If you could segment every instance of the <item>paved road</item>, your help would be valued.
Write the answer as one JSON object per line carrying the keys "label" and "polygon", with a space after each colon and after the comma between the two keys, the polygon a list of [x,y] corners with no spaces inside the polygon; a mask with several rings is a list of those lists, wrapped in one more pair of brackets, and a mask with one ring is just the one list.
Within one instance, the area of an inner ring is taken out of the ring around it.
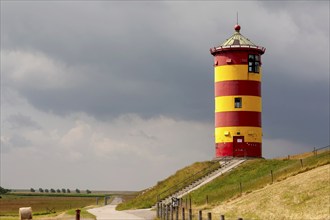
{"label": "paved road", "polygon": [[98,208],[90,209],[87,211],[89,212],[96,216],[97,220],[151,220],[155,219],[156,215],[155,211],[152,211],[149,209],[132,210],[126,211],[117,211],[115,208],[118,204],[122,202],[121,198],[116,197],[112,202],[110,205],[103,206]]}

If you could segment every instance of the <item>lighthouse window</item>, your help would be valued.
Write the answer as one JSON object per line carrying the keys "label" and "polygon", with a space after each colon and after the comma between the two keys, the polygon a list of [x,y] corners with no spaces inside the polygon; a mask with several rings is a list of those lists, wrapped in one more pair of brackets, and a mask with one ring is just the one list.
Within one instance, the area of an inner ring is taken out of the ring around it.
{"label": "lighthouse window", "polygon": [[259,55],[250,54],[248,57],[248,71],[251,72],[255,73],[259,73],[260,59]]}
{"label": "lighthouse window", "polygon": [[234,100],[234,107],[237,108],[242,108],[242,98],[240,97],[236,97]]}

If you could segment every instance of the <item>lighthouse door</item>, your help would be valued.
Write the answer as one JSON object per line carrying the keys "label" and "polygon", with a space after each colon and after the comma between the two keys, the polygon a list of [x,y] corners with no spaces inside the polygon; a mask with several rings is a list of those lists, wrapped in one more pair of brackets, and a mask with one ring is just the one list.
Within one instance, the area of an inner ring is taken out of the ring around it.
{"label": "lighthouse door", "polygon": [[236,157],[244,157],[245,155],[244,140],[244,136],[234,136],[233,139],[233,156]]}

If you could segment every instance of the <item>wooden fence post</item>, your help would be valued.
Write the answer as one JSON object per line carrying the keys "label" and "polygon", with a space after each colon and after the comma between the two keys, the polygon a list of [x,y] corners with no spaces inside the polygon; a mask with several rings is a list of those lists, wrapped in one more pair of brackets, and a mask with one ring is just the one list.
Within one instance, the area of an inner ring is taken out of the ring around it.
{"label": "wooden fence post", "polygon": [[162,219],[165,220],[166,218],[166,206],[167,205],[163,204],[163,208]]}
{"label": "wooden fence post", "polygon": [[175,208],[176,212],[176,220],[180,219],[179,218],[179,207],[177,207]]}
{"label": "wooden fence post", "polygon": [[185,220],[185,209],[186,208],[182,207],[182,214],[181,212],[182,216],[182,220]]}
{"label": "wooden fence post", "polygon": [[224,215],[220,215],[220,220],[225,220],[225,216]]}
{"label": "wooden fence post", "polygon": [[170,209],[169,211],[170,207],[169,205],[166,205],[166,220],[169,220],[169,216],[170,212],[169,213]]}
{"label": "wooden fence post", "polygon": [[159,218],[162,218],[163,214],[163,208],[161,202],[159,205],[159,210],[160,208],[159,213]]}
{"label": "wooden fence post", "polygon": [[210,212],[208,212],[208,220],[212,220],[212,213]]}
{"label": "wooden fence post", "polygon": [[303,160],[301,159],[300,158],[301,168],[303,168]]}
{"label": "wooden fence post", "polygon": [[192,220],[192,209],[190,207],[189,211],[189,215],[188,219],[191,220]]}
{"label": "wooden fence post", "polygon": [[271,175],[272,185],[274,180],[273,177],[273,170],[271,170]]}
{"label": "wooden fence post", "polygon": [[173,220],[174,212],[174,207],[172,206],[170,206],[170,210],[171,214],[170,216],[171,216],[170,220]]}
{"label": "wooden fence post", "polygon": [[156,211],[157,218],[159,218],[159,202],[157,202]]}
{"label": "wooden fence post", "polygon": [[242,183],[240,181],[240,194],[242,197]]}
{"label": "wooden fence post", "polygon": [[208,195],[206,195],[206,204],[208,204],[209,200]]}
{"label": "wooden fence post", "polygon": [[80,214],[81,210],[77,209],[76,212],[76,218],[74,219],[79,220],[80,220]]}
{"label": "wooden fence post", "polygon": [[202,220],[202,210],[199,210],[198,220]]}

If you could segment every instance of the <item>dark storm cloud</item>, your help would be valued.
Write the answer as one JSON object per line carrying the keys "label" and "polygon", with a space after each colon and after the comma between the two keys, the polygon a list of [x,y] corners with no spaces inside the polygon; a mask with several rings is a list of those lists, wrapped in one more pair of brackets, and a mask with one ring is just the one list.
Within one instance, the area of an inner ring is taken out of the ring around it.
{"label": "dark storm cloud", "polygon": [[[93,67],[85,75],[89,80],[83,85],[72,80],[71,84],[79,84],[73,88],[40,90],[36,87],[20,87],[21,94],[27,97],[32,104],[41,109],[61,114],[77,111],[84,111],[96,117],[109,116],[116,116],[120,114],[133,112],[148,117],[160,114],[188,118],[205,118],[205,112],[212,108],[212,87],[199,88],[199,84],[212,84],[212,67],[210,63],[207,44],[204,52],[207,58],[201,58],[193,54],[191,49],[172,38],[174,34],[168,32],[166,22],[174,22],[164,15],[167,7],[161,3],[156,5],[140,3],[135,3],[127,8],[125,4],[112,4],[113,8],[100,9],[101,13],[97,16],[95,11],[90,11],[83,7],[79,9],[74,8],[74,4],[69,4],[67,8],[55,3],[45,4],[42,11],[39,7],[28,3],[23,7],[12,11],[10,7],[7,8],[4,29],[9,40],[5,42],[5,48],[13,45],[24,48],[32,47],[60,60],[69,65],[80,65]],[[20,22],[13,22],[10,16],[17,17],[22,9],[22,16],[27,14],[26,18]],[[35,19],[39,16],[44,18],[44,22],[39,22]],[[89,12],[86,16],[82,15],[85,9]],[[182,33],[174,33],[179,36],[185,33],[182,29]],[[117,12],[126,10],[125,14]],[[58,20],[54,19],[61,14]],[[154,16],[157,21],[152,21]],[[37,15],[33,12],[38,10]]]}
{"label": "dark storm cloud", "polygon": [[[305,84],[301,84],[297,83],[293,80],[283,80],[283,78],[267,76],[270,78],[263,84],[263,117],[264,137],[274,139],[281,138],[302,143],[308,144],[312,146],[321,147],[327,145],[329,142],[329,86],[328,82],[312,82]],[[276,71],[266,73],[270,75],[277,75]]]}
{"label": "dark storm cloud", "polygon": [[[69,66],[87,67],[87,71],[79,73],[75,77],[88,79],[83,81],[71,81],[72,86],[63,88],[49,88],[29,87],[22,85],[17,88],[24,97],[37,108],[63,115],[73,112],[85,112],[99,119],[116,116],[127,113],[136,113],[147,118],[161,114],[180,118],[213,121],[213,76],[212,57],[208,51],[209,47],[218,45],[231,35],[233,30],[226,28],[235,24],[235,19],[228,21],[229,14],[234,17],[238,8],[242,25],[242,34],[248,37],[257,44],[268,48],[263,58],[264,70],[263,93],[263,122],[265,137],[270,138],[284,137],[294,141],[320,145],[326,145],[329,140],[329,78],[324,76],[329,70],[329,2],[273,2],[229,3],[223,2],[191,3],[193,4],[160,2],[110,2],[86,3],[72,2],[63,4],[59,2],[48,2],[6,3],[2,10],[2,43],[4,49],[22,49],[28,51],[41,51],[49,57],[60,61]],[[256,15],[251,15],[250,10],[257,10]]]}

